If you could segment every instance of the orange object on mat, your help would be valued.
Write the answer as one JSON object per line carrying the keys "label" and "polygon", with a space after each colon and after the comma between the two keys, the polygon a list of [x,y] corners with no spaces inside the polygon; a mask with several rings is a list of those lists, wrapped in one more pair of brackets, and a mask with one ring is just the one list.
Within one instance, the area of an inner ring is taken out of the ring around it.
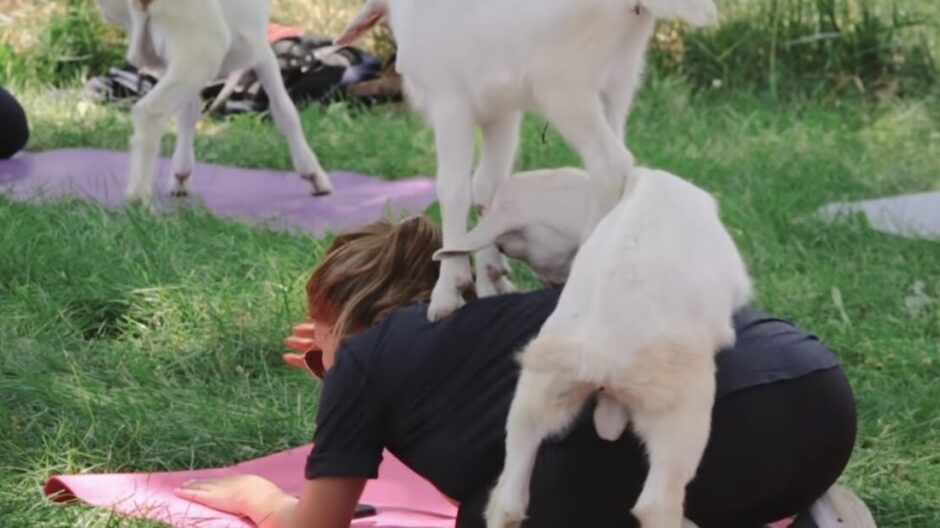
{"label": "orange object on mat", "polygon": [[269,23],[267,27],[267,38],[269,43],[273,43],[283,39],[299,37],[307,31],[303,27],[297,26],[289,26],[273,23]]}

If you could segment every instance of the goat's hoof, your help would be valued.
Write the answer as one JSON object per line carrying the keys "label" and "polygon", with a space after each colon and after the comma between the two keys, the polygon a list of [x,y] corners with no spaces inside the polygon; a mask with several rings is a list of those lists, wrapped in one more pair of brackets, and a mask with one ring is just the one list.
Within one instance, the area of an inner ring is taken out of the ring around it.
{"label": "goat's hoof", "polygon": [[442,319],[452,314],[464,306],[465,302],[459,292],[455,292],[452,296],[448,295],[446,299],[441,299],[439,295],[436,300],[433,294],[427,315],[430,322],[434,322]]}
{"label": "goat's hoof", "polygon": [[147,194],[136,192],[127,192],[125,195],[125,203],[127,207],[144,208],[148,208],[151,204],[151,197]]}
{"label": "goat's hoof", "polygon": [[512,509],[504,507],[502,504],[494,504],[492,499],[485,514],[487,528],[516,528],[520,527],[525,518],[524,512],[518,511],[512,511]]}
{"label": "goat's hoof", "polygon": [[466,302],[461,293],[461,291],[469,287],[470,282],[457,281],[457,285],[454,286],[447,282],[439,280],[432,293],[428,310],[428,317],[429,321],[434,322],[444,318],[455,312],[465,305]]}
{"label": "goat's hoof", "polygon": [[496,282],[497,287],[497,291],[501,294],[509,294],[514,293],[518,291],[518,289],[514,283],[507,277],[503,277],[503,278]]}
{"label": "goat's hoof", "polygon": [[309,182],[311,186],[311,194],[316,197],[328,195],[333,192],[333,187],[332,183],[327,175],[314,173],[315,174],[306,174],[302,175],[303,179]]}
{"label": "goat's hoof", "polygon": [[463,292],[471,290],[473,285],[473,277],[469,257],[445,259],[441,263],[440,275],[432,291],[428,313],[428,319],[432,322],[439,320],[451,314],[461,308],[465,303]]}
{"label": "goat's hoof", "polygon": [[191,172],[187,172],[185,173],[178,173],[174,174],[174,182],[170,194],[174,197],[184,197],[189,195],[188,183],[191,177]]}
{"label": "goat's hoof", "polygon": [[490,273],[477,276],[476,285],[476,293],[479,298],[504,294],[515,293],[517,289],[515,285],[506,277],[504,272],[496,274]]}

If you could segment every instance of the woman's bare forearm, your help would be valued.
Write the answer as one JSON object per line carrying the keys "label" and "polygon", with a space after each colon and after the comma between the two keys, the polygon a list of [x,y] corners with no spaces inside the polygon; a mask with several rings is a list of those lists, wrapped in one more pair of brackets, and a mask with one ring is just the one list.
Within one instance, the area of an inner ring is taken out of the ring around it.
{"label": "woman's bare forearm", "polygon": [[297,499],[284,494],[283,496],[266,500],[259,504],[253,505],[244,513],[260,528],[294,528],[301,525],[294,520],[297,513]]}

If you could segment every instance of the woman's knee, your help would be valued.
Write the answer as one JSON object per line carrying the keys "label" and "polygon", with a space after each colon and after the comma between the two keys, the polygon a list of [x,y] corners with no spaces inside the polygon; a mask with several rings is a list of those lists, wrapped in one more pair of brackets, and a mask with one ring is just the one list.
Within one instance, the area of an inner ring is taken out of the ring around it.
{"label": "woman's knee", "polygon": [[0,129],[0,159],[8,159],[22,149],[29,140],[29,129],[26,114],[22,107],[10,93],[0,87],[0,123],[4,123]]}

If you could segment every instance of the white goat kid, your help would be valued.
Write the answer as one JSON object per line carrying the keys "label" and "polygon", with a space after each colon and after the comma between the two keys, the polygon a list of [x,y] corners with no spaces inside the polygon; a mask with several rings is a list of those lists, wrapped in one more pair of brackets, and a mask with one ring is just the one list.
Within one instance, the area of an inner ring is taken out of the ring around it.
{"label": "white goat kid", "polygon": [[683,524],[684,489],[695,473],[708,440],[715,389],[714,354],[736,340],[731,316],[750,299],[751,286],[746,267],[733,240],[721,222],[716,201],[708,193],[666,172],[635,168],[629,186],[633,187],[600,223],[578,252],[557,306],[536,337],[521,353],[522,371],[508,417],[506,464],[487,508],[488,528],[516,527],[525,517],[531,473],[538,449],[545,437],[564,432],[591,395],[599,395],[593,421],[600,436],[611,441],[619,437],[632,419],[634,432],[644,441],[649,457],[650,472],[633,511],[644,528],[677,528]]}
{"label": "white goat kid", "polygon": [[131,167],[126,195],[129,200],[149,203],[152,196],[152,182],[161,139],[171,115],[176,114],[178,129],[177,141],[172,163],[173,174],[172,195],[186,196],[195,161],[193,146],[195,126],[200,116],[200,92],[210,80],[239,71],[254,68],[269,99],[271,112],[276,123],[286,137],[295,168],[311,185],[314,196],[332,192],[332,183],[305,139],[297,111],[285,88],[275,55],[266,39],[266,25],[271,14],[268,0],[96,0],[106,19],[130,32],[128,59],[134,65],[160,71],[162,75],[154,89],[139,101],[133,109],[134,133],[131,142]]}
{"label": "white goat kid", "polygon": [[572,263],[578,250],[590,200],[590,180],[586,171],[575,168],[561,168],[516,173],[502,181],[497,188],[486,215],[482,216],[476,227],[445,250],[440,250],[440,256],[465,256],[485,248],[496,247],[501,254],[524,261],[543,283],[550,286],[561,286],[567,281]]}
{"label": "white goat kid", "polygon": [[[434,129],[437,149],[437,184],[442,213],[445,249],[467,232],[466,220],[472,201],[485,211],[499,183],[512,172],[522,111],[533,110],[543,115],[580,154],[592,180],[592,198],[581,236],[583,242],[603,215],[618,202],[634,160],[624,143],[624,124],[644,63],[646,48],[657,17],[679,17],[699,26],[716,21],[717,10],[712,0],[473,0],[368,0],[335,44],[348,45],[387,15],[398,45],[397,66],[410,101]],[[433,320],[458,309],[464,303],[459,291],[473,280],[468,256],[448,256],[442,260],[440,277],[432,293],[429,316]],[[486,248],[477,257],[478,294],[485,295],[512,287],[506,280],[488,284],[490,273],[504,265],[496,248]],[[484,142],[480,161],[472,179],[475,127],[482,127]]]}

